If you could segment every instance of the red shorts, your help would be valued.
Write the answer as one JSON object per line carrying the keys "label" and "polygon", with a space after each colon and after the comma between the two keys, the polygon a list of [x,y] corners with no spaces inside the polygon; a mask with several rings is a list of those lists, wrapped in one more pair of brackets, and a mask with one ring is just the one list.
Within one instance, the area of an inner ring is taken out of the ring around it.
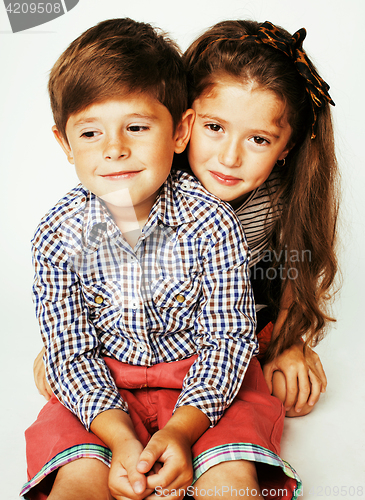
{"label": "red shorts", "polygon": [[[255,357],[250,363],[240,390],[234,401],[224,414],[216,426],[207,430],[194,445],[192,450],[195,481],[209,468],[224,461],[245,459],[256,462],[261,489],[273,492],[265,498],[296,498],[301,488],[300,479],[290,465],[279,458],[280,442],[284,420],[284,410],[280,400],[270,395],[258,361]],[[25,484],[21,493],[26,498],[40,500],[47,497],[51,489],[56,472],[59,467],[79,458],[96,458],[110,466],[111,453],[104,443],[92,433],[85,430],[80,421],[53,396],[41,411],[36,421],[26,432],[28,475],[29,482]],[[128,365],[109,358],[105,359],[122,397],[128,403],[129,413],[141,443],[146,445],[152,434],[165,425],[170,418],[181,390],[183,380],[196,356],[188,359],[146,367]],[[281,489],[287,492],[279,496],[272,493]]]}

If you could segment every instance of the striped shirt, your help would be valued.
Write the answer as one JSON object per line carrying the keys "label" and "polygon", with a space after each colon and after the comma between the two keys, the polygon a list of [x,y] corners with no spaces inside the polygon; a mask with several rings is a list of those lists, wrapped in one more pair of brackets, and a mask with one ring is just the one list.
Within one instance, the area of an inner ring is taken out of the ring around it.
{"label": "striped shirt", "polygon": [[129,364],[146,366],[183,359],[198,353],[197,359],[187,374],[176,407],[187,405],[195,406],[207,415],[214,426],[238,391],[251,357],[257,351],[254,304],[248,277],[248,250],[244,233],[233,212],[201,186],[196,179],[183,172],[174,172],[163,186],[134,249],[129,246],[101,201],[81,185],[69,192],[42,220],[32,241],[35,276],[33,289],[37,315],[46,352],[46,374],[53,391],[61,402],[76,415],[88,430],[92,421],[101,411],[117,408],[127,411],[127,405],[121,398],[103,358],[108,356]]}
{"label": "striped shirt", "polygon": [[249,198],[236,210],[236,215],[239,219],[244,230],[249,247],[251,251],[250,267],[260,261],[268,247],[269,240],[276,221],[281,216],[282,210],[282,204],[279,202],[278,206],[272,207],[270,201],[270,194],[274,194],[280,185],[280,178],[277,172],[274,170],[265,182],[250,194]]}

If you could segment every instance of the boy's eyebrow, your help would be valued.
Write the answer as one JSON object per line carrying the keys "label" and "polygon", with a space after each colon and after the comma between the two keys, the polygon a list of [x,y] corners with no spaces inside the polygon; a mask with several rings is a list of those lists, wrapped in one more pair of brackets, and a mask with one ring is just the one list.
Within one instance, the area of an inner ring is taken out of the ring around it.
{"label": "boy's eyebrow", "polygon": [[[153,114],[133,113],[126,115],[125,116],[126,119],[131,118],[135,118],[148,119],[152,121],[154,121],[158,120],[158,117]],[[81,126],[85,124],[92,123],[96,121],[100,121],[100,117],[94,116],[96,117],[81,118],[74,123],[74,126]]]}

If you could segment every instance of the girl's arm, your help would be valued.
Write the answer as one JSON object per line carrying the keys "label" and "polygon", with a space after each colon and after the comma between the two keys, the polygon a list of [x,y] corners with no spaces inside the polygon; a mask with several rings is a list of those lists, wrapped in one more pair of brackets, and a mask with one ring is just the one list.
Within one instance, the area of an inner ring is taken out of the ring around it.
{"label": "girl's arm", "polygon": [[46,349],[43,347],[35,359],[33,366],[33,370],[34,380],[39,393],[48,401],[51,397],[53,393],[51,388],[46,379],[45,372],[45,367],[43,361],[43,357],[45,353]]}
{"label": "girl's arm", "polygon": [[[304,345],[303,342],[299,341],[274,359],[264,365],[263,370],[265,379],[272,394],[281,399],[287,412],[287,416],[298,416],[308,414],[317,402],[321,393],[325,392],[327,384],[327,380],[319,356],[311,349],[307,347],[305,355],[303,349]],[[274,326],[272,337],[273,341],[279,335],[282,326],[286,318],[293,299],[290,286],[286,286],[281,301],[280,309],[277,320]]]}

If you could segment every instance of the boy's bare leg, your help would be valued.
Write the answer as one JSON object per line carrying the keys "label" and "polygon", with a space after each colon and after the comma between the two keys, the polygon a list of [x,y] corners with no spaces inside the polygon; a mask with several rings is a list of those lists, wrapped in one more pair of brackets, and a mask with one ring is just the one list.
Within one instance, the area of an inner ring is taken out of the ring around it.
{"label": "boy's bare leg", "polygon": [[109,468],[104,463],[96,459],[82,458],[67,464],[59,469],[51,492],[47,500],[113,500],[108,487]]}
{"label": "boy's bare leg", "polygon": [[241,490],[241,497],[244,489],[245,493],[244,498],[258,498],[262,499],[261,491],[258,482],[256,468],[254,462],[243,460],[224,462],[212,467],[199,478],[194,485],[194,498],[207,499],[211,498],[232,499],[236,499],[240,497],[239,491]]}

